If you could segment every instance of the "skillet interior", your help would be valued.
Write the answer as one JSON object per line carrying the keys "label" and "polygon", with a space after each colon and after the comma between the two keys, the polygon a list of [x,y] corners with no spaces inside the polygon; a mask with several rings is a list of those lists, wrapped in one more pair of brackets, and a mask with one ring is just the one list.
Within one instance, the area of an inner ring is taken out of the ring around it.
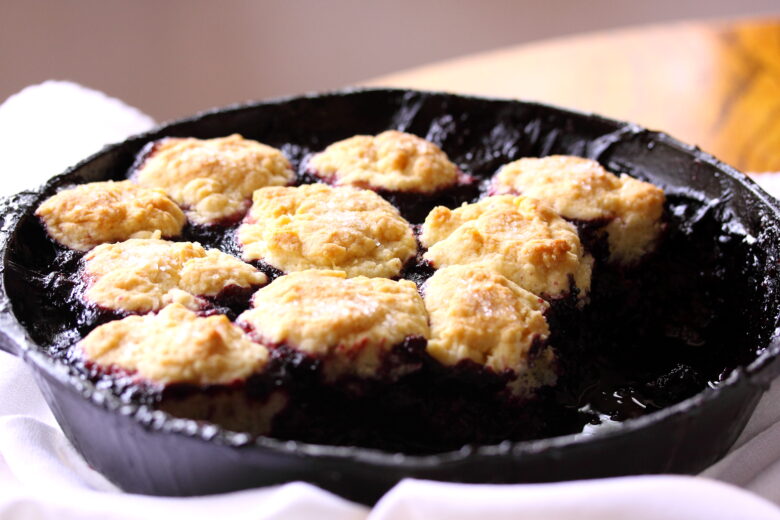
{"label": "skillet interior", "polygon": [[[768,380],[775,368],[757,370],[773,361],[777,345],[769,343],[777,324],[778,294],[775,274],[778,245],[777,210],[773,202],[733,170],[669,138],[633,126],[538,105],[403,91],[368,91],[293,99],[223,110],[180,122],[113,147],[49,182],[40,192],[24,195],[8,206],[6,222],[12,237],[4,254],[5,286],[14,314],[4,311],[5,333],[35,360],[41,384],[62,426],[90,463],[126,489],[157,494],[195,494],[303,478],[363,501],[371,501],[401,476],[414,476],[478,482],[530,481],[657,471],[696,471],[721,454],[739,433],[761,390],[755,386]],[[728,363],[746,365],[752,361],[757,375],[748,376],[737,370],[724,384],[677,405],[623,425],[615,431],[590,440],[573,437],[462,450],[434,456],[413,457],[353,448],[321,447],[263,439],[251,442],[249,438],[121,403],[97,390],[51,358],[53,312],[44,295],[30,283],[30,271],[42,271],[47,261],[36,246],[36,222],[29,216],[38,202],[66,183],[123,178],[139,149],[151,139],[169,135],[213,137],[235,132],[282,148],[296,164],[309,152],[356,133],[377,133],[391,127],[419,134],[441,145],[455,161],[477,175],[490,175],[499,165],[519,157],[565,153],[594,157],[614,171],[625,171],[663,186],[669,194],[685,201],[673,209],[688,226],[704,226],[732,257],[727,266],[734,281],[721,311],[729,326],[720,331],[728,336]],[[702,445],[696,433],[708,420],[719,434]],[[102,421],[113,434],[99,441],[87,425]],[[211,474],[225,473],[218,483],[198,469],[211,466]],[[646,447],[647,457],[635,457],[636,442]],[[178,444],[181,429],[194,437]],[[632,460],[617,455],[622,448],[633,454]],[[16,316],[28,329],[23,333],[13,321]],[[602,447],[616,454],[599,457]],[[316,457],[319,465],[310,468],[311,457]],[[119,413],[105,413],[107,408],[120,408]],[[149,435],[151,444],[137,444]],[[78,392],[91,397],[84,402]]]}

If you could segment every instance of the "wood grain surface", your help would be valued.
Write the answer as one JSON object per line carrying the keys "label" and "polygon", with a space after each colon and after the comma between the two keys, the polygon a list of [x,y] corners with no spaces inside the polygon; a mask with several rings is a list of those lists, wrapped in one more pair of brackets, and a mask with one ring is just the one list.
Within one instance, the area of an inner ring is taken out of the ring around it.
{"label": "wood grain surface", "polygon": [[541,101],[636,122],[647,127],[665,131],[682,140],[697,145],[742,170],[751,172],[780,171],[780,22],[776,20],[670,24],[605,32],[517,46],[451,60],[372,79],[364,84],[440,90]]}

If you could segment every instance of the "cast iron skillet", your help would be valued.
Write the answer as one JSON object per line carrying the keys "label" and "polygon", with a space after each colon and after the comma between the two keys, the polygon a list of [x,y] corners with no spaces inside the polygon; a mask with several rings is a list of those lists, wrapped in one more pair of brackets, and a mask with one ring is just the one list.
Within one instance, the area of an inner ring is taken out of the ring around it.
{"label": "cast iron skillet", "polygon": [[[780,210],[777,202],[739,172],[695,148],[634,125],[538,104],[401,90],[352,90],[224,108],[181,120],[107,148],[53,179],[37,190],[21,193],[2,202],[0,304],[0,347],[25,359],[64,433],[90,465],[128,492],[162,495],[199,495],[300,480],[308,481],[353,500],[371,504],[403,477],[478,483],[540,482],[646,473],[696,473],[722,456],[737,438],[766,387],[780,371],[778,330],[780,299],[776,270],[780,251]],[[753,360],[733,371],[718,385],[677,404],[590,437],[579,435],[461,449],[441,454],[417,456],[360,448],[317,445],[248,436],[125,403],[77,375],[71,368],[34,341],[36,327],[47,319],[28,298],[29,290],[15,263],[24,257],[25,239],[37,205],[64,184],[122,178],[145,143],[164,136],[218,137],[236,132],[282,148],[297,166],[305,153],[357,133],[374,134],[389,128],[410,131],[439,143],[456,161],[484,174],[517,157],[566,153],[596,158],[615,171],[626,171],[660,185],[670,193],[680,190],[700,201],[703,209],[716,212],[723,227],[752,245],[743,260],[752,270],[746,281],[757,288],[745,316]]]}

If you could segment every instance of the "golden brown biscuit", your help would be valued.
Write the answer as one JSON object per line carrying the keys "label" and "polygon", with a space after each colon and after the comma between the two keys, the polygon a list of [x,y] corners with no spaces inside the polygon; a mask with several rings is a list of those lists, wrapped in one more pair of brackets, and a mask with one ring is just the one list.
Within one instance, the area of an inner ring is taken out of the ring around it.
{"label": "golden brown biscuit", "polygon": [[380,133],[376,136],[358,135],[332,144],[309,161],[308,167],[314,174],[336,185],[350,185],[364,188],[381,189],[391,191],[430,193],[451,186],[457,182],[459,171],[457,167],[438,146],[417,136],[399,131],[391,130]]}
{"label": "golden brown biscuit", "polygon": [[489,261],[497,271],[524,288],[538,295],[554,298],[563,296],[573,289],[571,281],[583,297],[589,290],[593,259],[584,250],[574,226],[564,220],[548,206],[534,199],[504,195],[491,197],[473,204],[466,204],[454,210],[443,207],[434,207],[422,226],[421,242],[429,250],[423,255],[435,268]]}
{"label": "golden brown biscuit", "polygon": [[398,275],[406,261],[416,254],[417,245],[409,223],[403,219],[394,207],[374,192],[350,187],[332,187],[320,184],[295,187],[263,188],[255,192],[253,205],[245,221],[238,230],[238,238],[243,250],[243,258],[248,261],[261,260],[285,272],[291,272],[309,269],[335,269],[345,271],[349,276],[392,277]]}
{"label": "golden brown biscuit", "polygon": [[267,277],[252,266],[232,256],[216,250],[206,250],[200,244],[188,242],[172,242],[155,239],[132,239],[118,244],[106,244],[96,247],[84,257],[84,273],[88,283],[85,296],[89,302],[113,310],[140,313],[153,311],[175,302],[194,310],[201,308],[205,303],[199,296],[215,296],[226,287],[235,286],[246,288],[267,283]]}
{"label": "golden brown biscuit", "polygon": [[133,176],[133,180],[143,186],[161,188],[175,201],[187,210],[188,219],[199,224],[212,224],[241,217],[249,206],[252,193],[260,187],[285,185],[291,183],[294,178],[294,173],[288,160],[279,150],[252,140],[245,139],[237,133],[226,137],[203,140],[194,138],[166,138],[156,143]]}
{"label": "golden brown biscuit", "polygon": [[543,299],[523,289],[507,278],[497,273],[489,265],[469,264],[446,267],[436,271],[423,287],[424,302],[429,315],[431,334],[427,349],[429,354],[444,365],[452,366],[466,359],[489,368],[499,374],[508,371],[513,374],[511,386],[517,394],[528,394],[536,387],[555,383],[554,352],[548,346],[537,352],[551,334],[544,314],[549,306]]}
{"label": "golden brown biscuit", "polygon": [[640,181],[624,174],[619,177],[607,171],[596,161],[573,156],[551,156],[542,158],[524,158],[503,166],[494,177],[493,186],[496,193],[515,193],[539,199],[550,205],[566,219],[586,221],[593,220],[607,220],[605,229],[607,233],[611,259],[620,263],[633,263],[655,247],[663,227],[661,220],[665,200],[664,191],[652,184]]}
{"label": "golden brown biscuit", "polygon": [[268,346],[286,345],[325,361],[324,368],[329,379],[345,374],[353,374],[362,377],[374,377],[381,365],[385,353],[409,337],[427,338],[429,333],[427,317],[423,302],[413,282],[361,277],[349,278],[341,271],[308,270],[282,276],[254,294],[252,301],[252,308],[239,316],[237,322],[251,329],[256,337]]}
{"label": "golden brown biscuit", "polygon": [[154,236],[156,232],[168,238],[179,236],[186,221],[181,209],[161,190],[139,187],[128,181],[115,182],[107,181],[84,184],[64,190],[49,198],[40,205],[35,214],[42,220],[50,236],[58,242],[72,249],[86,251],[100,244],[122,241],[131,238],[144,238]]}
{"label": "golden brown biscuit", "polygon": [[224,315],[200,317],[178,303],[166,307],[157,314],[129,317],[107,323],[96,328],[77,345],[84,358],[104,367],[114,367],[124,369],[154,383],[227,384],[261,371],[267,362],[268,352],[265,347],[252,341]]}

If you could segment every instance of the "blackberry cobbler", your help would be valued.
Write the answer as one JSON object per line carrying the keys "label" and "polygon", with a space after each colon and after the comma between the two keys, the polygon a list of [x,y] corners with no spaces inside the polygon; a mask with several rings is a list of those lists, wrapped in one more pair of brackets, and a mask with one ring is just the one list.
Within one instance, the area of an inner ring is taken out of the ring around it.
{"label": "blackberry cobbler", "polygon": [[[410,452],[435,452],[469,444],[528,439],[581,431],[584,425],[643,414],[685,396],[685,392],[662,398],[646,393],[658,372],[643,372],[618,350],[625,336],[618,321],[631,312],[647,318],[640,326],[655,327],[664,313],[643,306],[642,295],[657,285],[658,273],[672,264],[676,245],[663,190],[626,174],[615,175],[593,160],[570,156],[520,158],[487,175],[454,163],[438,145],[414,135],[390,129],[375,136],[358,134],[292,161],[279,149],[236,135],[211,139],[170,137],[146,145],[123,180],[68,186],[41,204],[36,213],[58,253],[54,286],[75,331],[58,335],[61,354],[77,369],[127,400],[253,434],[322,443],[366,446]],[[632,388],[633,404],[626,404],[626,388]]]}

